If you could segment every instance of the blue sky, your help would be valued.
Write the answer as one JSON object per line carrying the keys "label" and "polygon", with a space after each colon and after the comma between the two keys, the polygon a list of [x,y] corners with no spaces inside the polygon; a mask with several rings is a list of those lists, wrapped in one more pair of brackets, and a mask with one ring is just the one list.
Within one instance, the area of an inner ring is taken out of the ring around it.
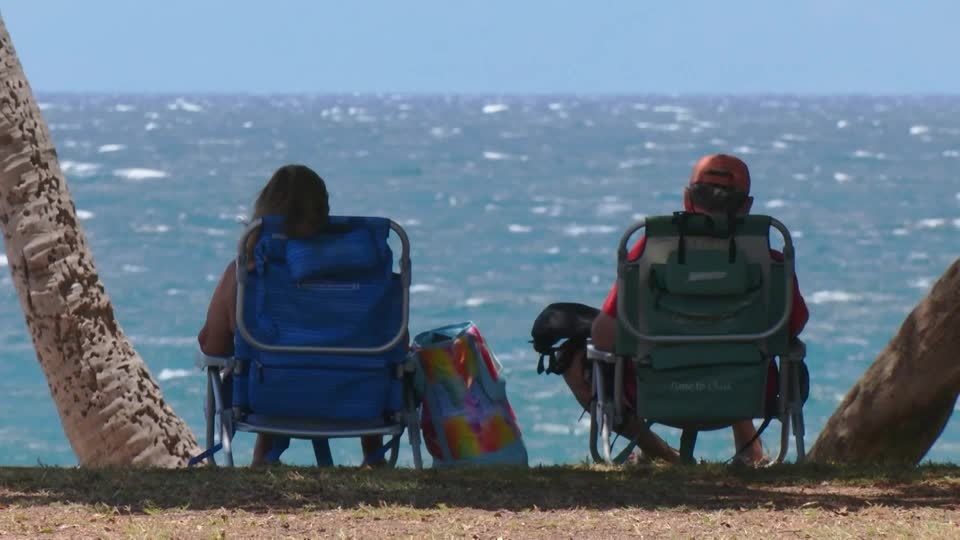
{"label": "blue sky", "polygon": [[777,93],[960,94],[960,39],[956,27],[960,20],[960,3],[955,0],[900,1],[896,0],[657,0],[554,0],[380,0],[277,0],[272,2],[239,0],[90,0],[10,0],[0,10],[35,91],[284,93],[289,92],[562,93]]}

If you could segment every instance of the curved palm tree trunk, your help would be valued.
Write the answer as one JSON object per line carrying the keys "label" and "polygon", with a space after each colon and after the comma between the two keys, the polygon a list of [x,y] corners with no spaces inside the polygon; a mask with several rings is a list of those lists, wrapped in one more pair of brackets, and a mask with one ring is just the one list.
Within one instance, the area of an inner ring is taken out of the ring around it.
{"label": "curved palm tree trunk", "polygon": [[808,455],[809,460],[818,462],[918,464],[941,434],[953,412],[960,390],[960,362],[957,355],[960,350],[960,260],[956,260],[908,316],[897,333],[848,393],[826,424]]}
{"label": "curved palm tree trunk", "polygon": [[114,318],[113,309],[98,276],[46,126],[4,24],[0,18],[0,219],[9,265],[31,336],[66,434],[81,466],[127,465],[178,466],[200,450],[191,431],[163,400],[158,386]]}

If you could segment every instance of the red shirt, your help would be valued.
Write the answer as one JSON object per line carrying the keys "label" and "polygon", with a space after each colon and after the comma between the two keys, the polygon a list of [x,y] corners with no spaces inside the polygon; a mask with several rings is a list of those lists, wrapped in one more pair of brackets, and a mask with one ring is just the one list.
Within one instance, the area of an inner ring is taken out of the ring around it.
{"label": "red shirt", "polygon": [[[797,337],[803,329],[808,320],[809,314],[808,309],[800,292],[798,282],[794,275],[794,295],[789,323],[791,337]],[[612,318],[616,318],[617,304],[617,285],[615,281],[603,306],[602,311]],[[641,237],[628,254],[628,260],[635,260],[639,258],[645,245],[645,237]],[[770,249],[770,254],[773,259],[778,262],[783,260],[783,255],[778,251]]]}

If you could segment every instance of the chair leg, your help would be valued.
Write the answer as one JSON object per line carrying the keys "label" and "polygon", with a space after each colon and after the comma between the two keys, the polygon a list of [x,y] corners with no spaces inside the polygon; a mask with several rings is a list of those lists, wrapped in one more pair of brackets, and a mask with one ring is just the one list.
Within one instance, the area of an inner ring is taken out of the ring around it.
{"label": "chair leg", "polygon": [[391,468],[395,468],[398,460],[399,455],[400,439],[401,435],[399,434],[394,436],[389,443],[390,445],[390,456],[387,461],[388,466]]}
{"label": "chair leg", "polygon": [[232,441],[233,433],[228,419],[229,415],[229,411],[225,411],[221,413],[221,442],[225,457],[226,465],[230,467],[234,467],[234,461],[232,453]]}
{"label": "chair leg", "polygon": [[[216,432],[215,428],[217,411],[213,388],[214,382],[214,377],[219,377],[216,368],[207,368],[207,391],[205,404],[206,438],[206,451],[211,449],[216,445],[215,436]],[[212,454],[207,461],[209,465],[215,465],[216,462]]]}
{"label": "chair leg", "polygon": [[408,413],[408,421],[407,434],[413,457],[414,465],[415,470],[422,470],[423,466],[422,462],[421,445],[421,429],[415,409],[412,413]]}
{"label": "chair leg", "polygon": [[[602,366],[596,361],[592,365],[592,377],[594,385],[594,398],[590,404],[590,449],[591,455],[596,463],[612,463],[610,440],[610,433],[613,416],[612,404],[608,400]],[[598,447],[602,444],[602,449]]]}
{"label": "chair leg", "polygon": [[796,462],[801,464],[805,459],[805,445],[804,440],[805,432],[802,405],[799,405],[793,415],[793,429],[796,445],[796,451],[797,455]]}
{"label": "chair leg", "polygon": [[[216,411],[216,416],[219,417],[220,427],[220,438],[225,457],[226,466],[234,467],[234,462],[232,452],[232,439],[234,432],[232,421],[232,411],[224,401],[223,397],[221,384],[222,382],[219,378],[219,372],[211,374],[208,380],[209,387],[212,391],[214,404]],[[215,381],[212,377],[216,377]]]}
{"label": "chair leg", "polygon": [[603,463],[604,461],[599,452],[598,442],[599,436],[599,424],[600,420],[597,417],[597,408],[596,401],[594,398],[589,405],[590,420],[589,443],[589,449],[592,457],[595,463]]}
{"label": "chair leg", "polygon": [[683,429],[681,433],[680,456],[681,463],[691,465],[696,464],[696,461],[694,457],[694,450],[698,434],[698,430],[692,429]]}

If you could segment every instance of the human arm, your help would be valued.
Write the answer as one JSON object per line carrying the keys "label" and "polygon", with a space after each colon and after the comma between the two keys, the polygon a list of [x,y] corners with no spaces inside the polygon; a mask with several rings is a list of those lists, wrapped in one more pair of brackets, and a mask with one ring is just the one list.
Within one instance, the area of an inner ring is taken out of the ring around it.
{"label": "human arm", "polygon": [[213,356],[231,356],[234,351],[234,336],[237,286],[236,282],[235,265],[231,262],[224,271],[215,289],[210,302],[205,323],[198,336],[198,340],[201,351],[205,354]]}
{"label": "human arm", "polygon": [[[591,327],[591,338],[595,347],[600,350],[612,352],[615,346],[617,327],[616,319],[617,315],[617,285],[615,281],[602,307],[601,311],[594,320]],[[641,237],[628,254],[628,260],[634,261],[641,256],[645,243],[645,237]]]}
{"label": "human arm", "polygon": [[[793,288],[793,298],[789,321],[790,337],[795,338],[799,336],[808,321],[809,315],[808,308],[800,291],[798,279],[794,271]],[[770,250],[771,258],[777,262],[783,262],[784,258],[781,252],[774,250]]]}

